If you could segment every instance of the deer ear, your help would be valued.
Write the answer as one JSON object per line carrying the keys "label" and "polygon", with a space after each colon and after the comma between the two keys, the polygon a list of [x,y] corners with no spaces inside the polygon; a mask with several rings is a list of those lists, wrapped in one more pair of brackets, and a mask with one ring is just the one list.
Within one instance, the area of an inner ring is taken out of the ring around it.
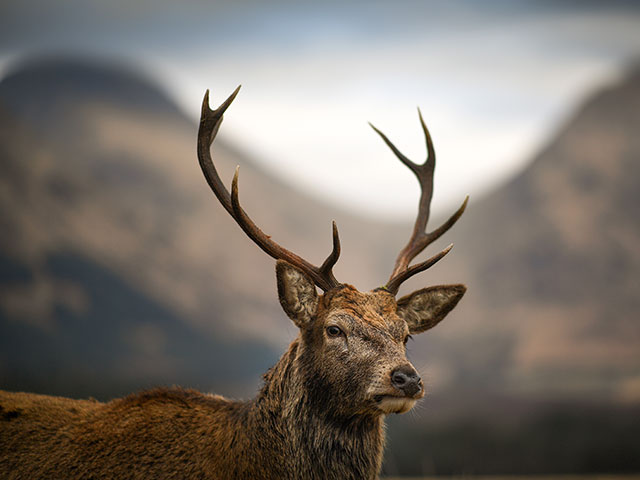
{"label": "deer ear", "polygon": [[410,333],[414,334],[421,333],[432,328],[440,322],[458,303],[466,291],[465,285],[444,285],[430,287],[416,291],[402,298],[397,301],[397,314],[407,322]]}
{"label": "deer ear", "polygon": [[318,303],[318,297],[315,285],[306,274],[297,268],[283,260],[277,260],[276,267],[277,285],[280,304],[287,315],[300,328],[304,328],[310,324],[316,314]]}

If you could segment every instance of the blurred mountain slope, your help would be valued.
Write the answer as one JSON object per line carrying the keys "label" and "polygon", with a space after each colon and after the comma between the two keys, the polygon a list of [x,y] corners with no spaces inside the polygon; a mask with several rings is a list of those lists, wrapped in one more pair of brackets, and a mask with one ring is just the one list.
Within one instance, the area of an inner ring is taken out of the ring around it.
{"label": "blurred mountain slope", "polygon": [[640,307],[640,155],[640,70],[618,84],[599,93],[583,106],[523,174],[470,209],[468,221],[455,232],[456,243],[474,277],[469,299],[482,313],[483,328],[509,328],[513,330],[515,343],[511,350],[506,371],[508,388],[530,394],[534,392],[600,396],[640,401],[640,324],[637,319]]}
{"label": "blurred mountain slope", "polygon": [[[32,349],[45,342],[46,335],[59,329],[59,306],[71,307],[81,319],[97,308],[92,293],[96,287],[82,275],[63,281],[49,271],[52,259],[86,263],[121,286],[133,290],[176,323],[212,341],[211,349],[232,353],[221,344],[264,345],[244,359],[240,353],[224,361],[254,365],[251,373],[237,371],[237,383],[255,388],[259,375],[276,360],[277,350],[291,339],[296,330],[280,311],[275,290],[273,261],[252,244],[222,209],[204,181],[195,154],[197,128],[168,101],[166,95],[134,73],[118,66],[63,59],[26,62],[0,82],[1,161],[0,220],[4,233],[0,241],[4,282],[0,305],[5,320],[4,339],[9,344],[22,337],[21,349],[29,350],[29,335],[34,334]],[[335,218],[341,227],[344,255],[336,274],[373,286],[383,281],[372,274],[378,266],[374,252],[387,236],[382,226],[356,220],[286,188],[254,167],[247,159],[225,145],[222,130],[213,151],[222,176],[230,181],[235,164],[242,165],[240,185],[243,204],[260,225],[284,245],[320,264],[331,248],[330,219]],[[228,384],[217,376],[215,365],[203,365],[194,376],[186,375],[184,383],[197,378],[199,385]],[[28,377],[24,370],[15,368],[28,354],[14,358],[17,347],[6,351],[3,371],[12,378]],[[150,364],[146,385],[161,374],[167,359]],[[132,334],[128,345],[143,350],[145,339]],[[69,347],[65,354],[82,362],[83,350]],[[12,328],[23,323],[42,330],[25,333]],[[42,357],[42,362],[54,368],[55,362]],[[95,322],[108,320],[104,311]],[[104,348],[120,349],[116,341]],[[94,323],[96,333],[105,327]],[[95,391],[108,392],[104,384]]]}
{"label": "blurred mountain slope", "polygon": [[[120,66],[52,58],[23,64],[0,83],[0,114],[3,155],[0,223],[7,234],[0,239],[7,276],[19,266],[30,279],[4,288],[0,303],[8,317],[45,326],[56,302],[78,303],[82,293],[57,287],[44,272],[51,255],[76,255],[109,271],[193,328],[211,337],[249,338],[280,348],[296,333],[276,304],[272,261],[250,242],[217,203],[205,183],[195,159],[195,126],[158,90],[146,80]],[[405,291],[432,283],[466,282],[470,291],[452,317],[428,335],[418,336],[410,351],[417,364],[426,365],[436,391],[456,390],[461,387],[519,395],[594,395],[619,398],[640,398],[639,383],[638,276],[640,231],[636,208],[640,183],[638,138],[640,85],[637,74],[589,101],[521,176],[486,198],[473,201],[464,217],[440,243],[456,242],[454,252],[430,271],[411,280]],[[213,150],[223,178],[229,179],[236,163],[241,165],[241,198],[249,213],[278,241],[318,263],[330,249],[329,218],[339,220],[344,253],[337,267],[337,277],[367,289],[382,283],[410,226],[369,223],[318,203],[272,179],[224,142],[224,126]]]}
{"label": "blurred mountain slope", "polygon": [[[130,68],[82,60],[42,59],[18,65],[0,84],[0,385],[4,388],[106,398],[155,384],[176,383],[233,395],[251,395],[264,372],[296,332],[277,304],[272,260],[251,243],[217,203],[203,179],[194,154],[197,126],[177,109],[165,94]],[[411,359],[423,370],[429,394],[417,415],[392,418],[388,471],[392,473],[528,472],[520,454],[490,456],[486,449],[529,448],[540,472],[586,471],[596,452],[622,452],[618,464],[610,456],[592,464],[597,471],[623,471],[637,455],[628,439],[639,432],[635,424],[625,422],[640,402],[640,327],[638,321],[640,282],[640,228],[637,209],[640,192],[640,75],[636,73],[587,101],[521,176],[483,199],[473,199],[463,218],[430,252],[452,241],[456,246],[443,262],[403,285],[403,292],[435,283],[468,283],[468,294],[447,321],[409,344]],[[330,219],[338,220],[343,251],[335,276],[366,290],[385,282],[397,252],[409,236],[410,226],[369,222],[329,207],[271,178],[225,140],[223,126],[212,151],[223,178],[230,182],[235,165],[241,164],[240,195],[247,212],[277,241],[318,264],[330,251]],[[468,453],[486,439],[482,456]],[[214,106],[230,92],[213,92]],[[567,435],[556,442],[558,424]],[[521,427],[531,439],[519,437]]]}
{"label": "blurred mountain slope", "polygon": [[393,439],[386,457],[386,472],[406,475],[637,472],[640,467],[638,446],[640,397],[640,149],[640,71],[635,71],[618,84],[599,92],[583,105],[521,175],[489,196],[473,203],[450,235],[456,245],[440,278],[453,281],[464,278],[470,289],[451,320],[412,347],[419,358],[428,353],[433,392],[416,418],[391,418],[389,431]]}
{"label": "blurred mountain slope", "polygon": [[[169,302],[159,302],[150,290],[144,291],[116,268],[125,262],[122,253],[145,263],[144,246],[138,244],[137,234],[150,228],[137,221],[147,213],[127,203],[136,201],[136,189],[141,189],[147,211],[151,202],[171,213],[180,201],[159,175],[147,171],[125,152],[112,150],[96,151],[90,123],[79,105],[100,104],[142,111],[143,115],[177,118],[173,123],[187,122],[164,97],[133,77],[115,75],[108,69],[84,68],[64,62],[60,65],[44,63],[43,68],[30,67],[0,83],[0,169],[0,246],[0,382],[4,388],[31,390],[64,395],[109,397],[158,384],[193,384],[205,389],[235,385],[241,392],[246,381],[238,382],[237,375],[249,376],[254,385],[264,362],[272,362],[278,354],[263,343],[226,338],[223,334],[203,336],[198,329],[179,318]],[[234,359],[238,373],[225,368],[228,357],[248,349],[252,355]],[[104,81],[110,75],[118,81]]]}

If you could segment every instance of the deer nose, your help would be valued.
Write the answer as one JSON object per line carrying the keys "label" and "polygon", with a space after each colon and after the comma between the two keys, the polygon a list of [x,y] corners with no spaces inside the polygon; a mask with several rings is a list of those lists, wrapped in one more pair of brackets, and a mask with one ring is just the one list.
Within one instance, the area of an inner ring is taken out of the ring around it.
{"label": "deer nose", "polygon": [[394,369],[391,374],[391,382],[394,387],[402,391],[406,396],[414,396],[422,391],[422,382],[420,377],[414,368],[408,365],[407,365]]}

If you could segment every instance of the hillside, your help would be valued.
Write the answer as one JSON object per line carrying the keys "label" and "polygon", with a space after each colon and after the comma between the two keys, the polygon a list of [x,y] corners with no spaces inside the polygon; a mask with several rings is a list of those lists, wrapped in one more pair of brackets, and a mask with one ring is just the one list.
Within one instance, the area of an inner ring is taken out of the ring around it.
{"label": "hillside", "polygon": [[[276,302],[273,262],[249,241],[218,204],[203,179],[195,157],[196,125],[179,111],[165,94],[131,69],[81,60],[41,59],[18,65],[0,84],[0,350],[0,387],[105,399],[151,385],[176,383],[229,395],[252,396],[263,373],[296,333]],[[391,418],[386,471],[393,474],[627,471],[639,468],[640,453],[629,439],[640,433],[637,411],[640,401],[640,299],[640,221],[636,210],[640,194],[640,73],[596,95],[582,107],[521,175],[484,199],[473,199],[461,221],[431,250],[453,241],[454,251],[433,269],[410,281],[403,291],[437,283],[468,283],[468,294],[446,322],[409,344],[410,356],[426,377],[429,395],[416,415]],[[343,254],[336,268],[337,278],[368,290],[387,278],[397,251],[409,234],[410,226],[370,222],[329,207],[267,175],[242,154],[242,148],[225,143],[224,125],[213,149],[222,176],[230,181],[235,165],[241,164],[240,192],[243,204],[260,226],[282,244],[314,262],[321,262],[330,248],[330,221],[335,218],[340,228]],[[214,104],[230,92],[213,92]]]}
{"label": "hillside", "polygon": [[[110,315],[127,315],[128,304],[116,312],[106,311],[90,292],[94,289],[113,296],[109,302],[121,302],[116,282],[171,318],[173,323],[209,340],[210,359],[204,363],[183,349],[180,357],[169,354],[172,333],[151,331],[150,336],[165,339],[140,368],[141,386],[169,378],[163,373],[179,364],[199,366],[192,376],[185,367],[167,383],[195,384],[208,389],[215,385],[227,393],[252,394],[261,373],[276,360],[279,351],[293,336],[296,330],[281,312],[276,298],[273,262],[249,241],[219,205],[203,179],[195,154],[196,127],[158,90],[136,74],[120,67],[80,61],[50,59],[25,63],[0,82],[0,113],[2,149],[0,219],[5,234],[0,240],[4,283],[0,303],[3,320],[3,341],[15,348],[3,350],[2,383],[8,388],[46,389],[56,384],[56,392],[70,394],[79,390],[46,380],[71,375],[59,358],[69,356],[82,363],[85,350],[69,344],[52,350],[39,348],[52,333],[66,336],[66,324],[58,317],[69,310],[81,319],[100,309],[100,316],[92,319],[96,341],[105,342],[104,351],[120,352],[123,341],[131,351],[146,351],[146,335],[125,334],[117,340],[98,335],[109,323]],[[372,286],[381,281],[376,275],[376,254],[387,235],[382,227],[327,208],[295,191],[291,191],[257,169],[238,152],[225,145],[222,131],[213,151],[223,176],[230,180],[236,164],[242,165],[241,194],[247,209],[261,226],[281,243],[319,263],[331,249],[330,220],[336,219],[341,228],[344,255],[336,270],[341,279]],[[216,374],[215,364],[224,360],[222,354],[238,343],[251,353],[247,359],[235,354],[232,361],[251,365],[250,371],[235,372],[241,385],[231,385]],[[83,272],[65,264],[83,262],[113,280],[104,285],[100,279],[90,280],[81,274],[62,280],[50,269],[52,260],[65,271]],[[120,370],[108,376],[118,388],[84,378],[82,391],[111,394],[136,386],[136,382],[119,385]],[[50,373],[22,363],[26,358],[17,351],[43,351],[39,364],[49,365]],[[95,352],[86,336],[86,352]],[[156,317],[157,311],[144,312],[144,316]],[[141,321],[130,312],[130,321]]]}
{"label": "hillside", "polygon": [[547,145],[528,170],[503,188],[470,209],[468,221],[454,234],[461,255],[473,274],[475,284],[469,299],[481,311],[483,328],[508,328],[513,331],[515,345],[505,363],[505,388],[528,394],[586,395],[623,401],[640,402],[640,326],[638,322],[640,281],[640,140],[640,70],[618,85],[599,93],[580,109],[554,140]]}
{"label": "hillside", "polygon": [[465,278],[469,289],[453,320],[422,341],[419,352],[430,351],[429,371],[433,372],[434,393],[420,413],[420,422],[406,418],[392,419],[390,430],[396,440],[388,454],[387,472],[397,474],[635,472],[640,468],[636,438],[640,431],[640,324],[637,317],[640,310],[640,138],[640,72],[636,72],[618,84],[600,92],[578,110],[574,116],[520,176],[487,197],[471,204],[464,221],[449,235],[457,245],[444,273],[447,279]]}

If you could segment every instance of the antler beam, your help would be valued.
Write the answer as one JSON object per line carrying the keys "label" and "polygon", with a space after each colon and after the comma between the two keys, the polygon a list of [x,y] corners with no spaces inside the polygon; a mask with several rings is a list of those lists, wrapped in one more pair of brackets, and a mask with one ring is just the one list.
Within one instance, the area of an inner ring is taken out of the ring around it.
{"label": "antler beam", "polygon": [[425,232],[430,214],[430,207],[433,191],[433,180],[435,165],[435,152],[430,134],[419,109],[418,110],[419,118],[424,133],[427,149],[427,160],[422,164],[416,164],[403,155],[391,141],[379,130],[374,125],[370,124],[401,162],[409,168],[415,175],[419,182],[421,190],[418,213],[412,234],[408,242],[398,255],[392,274],[384,288],[395,295],[403,282],[412,276],[432,266],[447,254],[453,246],[452,244],[437,254],[425,261],[409,267],[411,261],[427,247],[453,226],[465,210],[468,200],[468,195],[459,209],[442,225],[431,232]]}
{"label": "antler beam", "polygon": [[340,285],[331,270],[340,256],[340,244],[337,226],[333,221],[333,250],[320,267],[316,267],[307,261],[276,243],[253,222],[240,205],[238,193],[238,167],[236,171],[232,183],[231,195],[222,182],[213,162],[210,149],[223,119],[223,114],[233,101],[240,90],[240,85],[217,109],[212,110],[209,105],[209,90],[206,91],[203,101],[198,137],[197,151],[200,165],[207,182],[215,195],[226,210],[246,234],[252,240],[266,253],[275,259],[284,260],[304,271],[314,282],[318,287],[325,291]]}

